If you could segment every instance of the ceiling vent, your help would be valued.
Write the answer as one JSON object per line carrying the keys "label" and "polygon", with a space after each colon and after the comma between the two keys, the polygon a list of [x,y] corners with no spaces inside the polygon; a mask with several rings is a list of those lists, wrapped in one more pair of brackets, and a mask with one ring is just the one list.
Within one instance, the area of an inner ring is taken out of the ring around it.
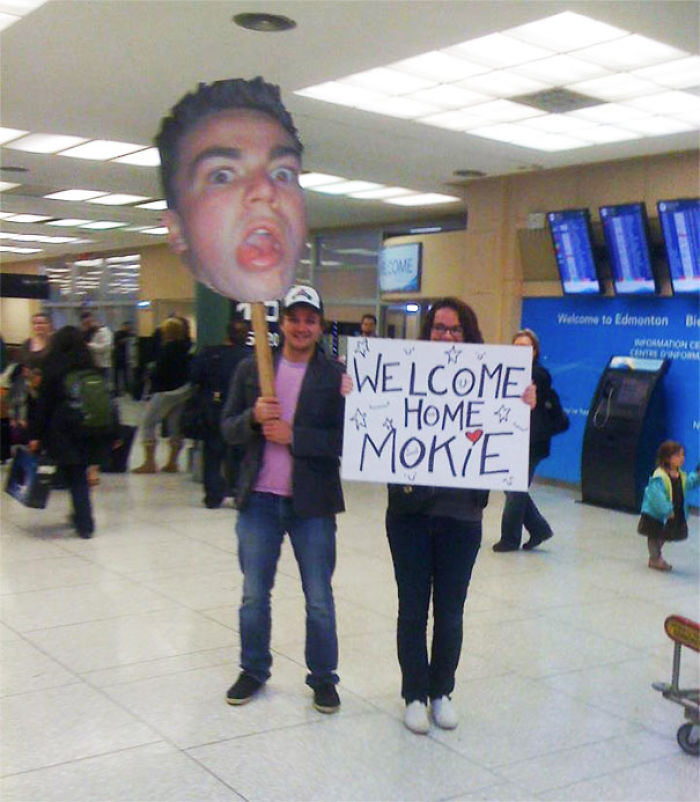
{"label": "ceiling vent", "polygon": [[561,114],[603,104],[602,100],[561,88],[554,88],[540,92],[508,98],[512,101],[529,106],[551,114]]}

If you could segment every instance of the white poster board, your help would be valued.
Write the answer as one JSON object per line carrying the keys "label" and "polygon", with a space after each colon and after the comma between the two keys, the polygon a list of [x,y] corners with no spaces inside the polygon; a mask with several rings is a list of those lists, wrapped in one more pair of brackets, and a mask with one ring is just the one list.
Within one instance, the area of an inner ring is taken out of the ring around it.
{"label": "white poster board", "polygon": [[531,380],[532,348],[521,346],[503,346],[353,337],[348,339],[347,369],[355,387],[346,399],[342,472],[343,479],[374,482],[524,491],[528,488],[528,468],[530,409],[520,398]]}

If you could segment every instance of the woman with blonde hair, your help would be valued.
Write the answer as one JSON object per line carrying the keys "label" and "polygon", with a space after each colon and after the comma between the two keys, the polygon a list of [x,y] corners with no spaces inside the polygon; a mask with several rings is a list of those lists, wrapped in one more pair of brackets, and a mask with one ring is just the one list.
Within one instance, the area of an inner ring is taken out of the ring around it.
{"label": "woman with blonde hair", "polygon": [[160,325],[161,344],[151,378],[151,385],[153,392],[146,408],[141,425],[141,436],[144,448],[144,462],[132,472],[139,474],[149,474],[156,473],[155,455],[157,442],[156,433],[157,425],[164,419],[167,423],[170,450],[168,460],[160,471],[170,473],[178,471],[177,459],[183,444],[181,425],[181,418],[185,403],[190,393],[189,374],[189,349],[190,343],[185,326],[179,318],[170,317]]}

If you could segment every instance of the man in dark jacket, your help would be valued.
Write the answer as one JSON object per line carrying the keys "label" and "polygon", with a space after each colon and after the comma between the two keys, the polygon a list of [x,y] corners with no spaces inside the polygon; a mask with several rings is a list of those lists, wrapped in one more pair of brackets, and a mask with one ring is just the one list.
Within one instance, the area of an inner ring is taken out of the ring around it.
{"label": "man in dark jacket", "polygon": [[235,500],[239,510],[236,528],[240,563],[245,578],[240,612],[241,674],[227,693],[228,704],[239,705],[248,702],[270,677],[271,593],[284,534],[288,533],[299,568],[306,602],[306,661],[309,672],[306,682],[314,691],[314,707],[325,714],[337,711],[341,703],[335,688],[338,651],[334,604],[331,581],[335,565],[335,514],[345,509],[338,467],[342,444],[344,400],[341,394],[342,365],[329,359],[317,346],[323,330],[322,299],[312,287],[296,285],[287,293],[281,323],[283,345],[276,359],[276,396],[261,396],[254,359],[242,361],[234,376],[222,417],[222,433],[227,442],[246,446]]}

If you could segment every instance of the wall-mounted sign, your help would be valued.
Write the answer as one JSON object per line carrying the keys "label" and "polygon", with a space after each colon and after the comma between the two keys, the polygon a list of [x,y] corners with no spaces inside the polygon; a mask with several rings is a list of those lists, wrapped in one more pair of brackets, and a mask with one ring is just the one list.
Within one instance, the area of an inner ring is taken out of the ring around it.
{"label": "wall-mounted sign", "polygon": [[386,246],[380,250],[378,271],[379,277],[380,292],[420,292],[421,284],[422,254],[422,243],[409,243],[407,244]]}

